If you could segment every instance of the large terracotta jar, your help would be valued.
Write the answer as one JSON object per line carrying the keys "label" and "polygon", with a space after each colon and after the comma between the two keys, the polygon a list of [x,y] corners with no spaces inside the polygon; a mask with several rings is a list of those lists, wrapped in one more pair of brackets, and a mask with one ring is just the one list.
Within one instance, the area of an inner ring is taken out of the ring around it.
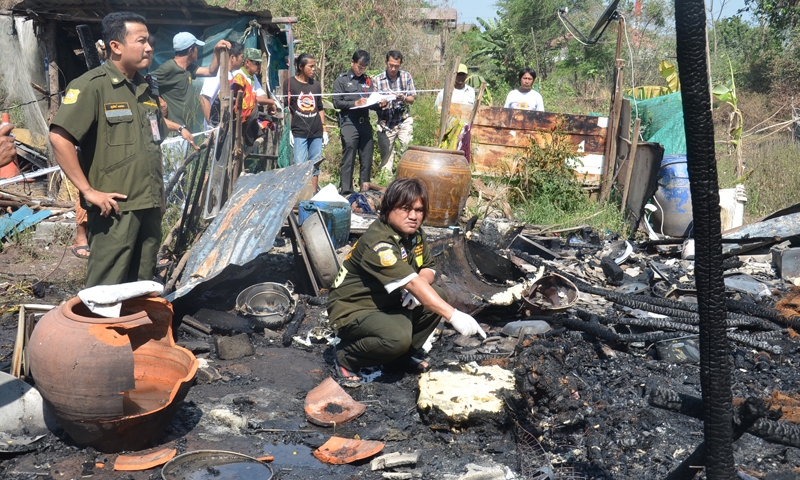
{"label": "large terracotta jar", "polygon": [[172,305],[162,298],[140,297],[123,302],[120,318],[106,318],[95,315],[76,297],[47,313],[37,324],[31,336],[28,352],[32,374],[44,401],[73,440],[80,446],[90,446],[107,453],[146,448],[159,439],[188,392],[197,371],[198,362],[190,351],[175,345],[171,333]]}
{"label": "large terracotta jar", "polygon": [[425,225],[437,227],[446,227],[456,225],[468,198],[471,185],[471,171],[468,162],[461,151],[418,146],[410,146],[399,162],[397,172],[397,178],[418,178],[424,182],[428,190],[429,202],[429,214],[425,220]]}

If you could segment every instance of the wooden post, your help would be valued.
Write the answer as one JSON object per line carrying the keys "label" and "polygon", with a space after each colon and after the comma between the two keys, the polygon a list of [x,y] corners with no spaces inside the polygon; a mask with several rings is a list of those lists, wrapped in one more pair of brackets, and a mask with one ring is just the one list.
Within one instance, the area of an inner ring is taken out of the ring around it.
{"label": "wooden post", "polygon": [[621,96],[621,61],[624,65],[624,61],[620,59],[623,28],[623,19],[621,16],[619,20],[615,56],[615,71],[612,90],[608,129],[606,137],[605,156],[601,178],[599,201],[601,205],[609,193],[608,191],[611,186],[609,181],[613,175],[613,166],[615,162],[617,135],[616,127],[619,122],[619,108],[617,105],[617,97]]}
{"label": "wooden post", "polygon": [[44,41],[47,58],[48,76],[48,88],[50,96],[49,99],[49,106],[47,120],[49,125],[55,116],[60,106],[60,96],[56,93],[60,91],[59,84],[59,70],[57,58],[56,38],[57,26],[54,21],[47,21],[44,27]]}
{"label": "wooden post", "polygon": [[442,143],[447,128],[452,94],[454,87],[456,72],[460,63],[460,57],[458,57],[455,62],[453,71],[449,72],[446,76],[443,92],[443,96],[440,126],[440,131],[437,146]]}

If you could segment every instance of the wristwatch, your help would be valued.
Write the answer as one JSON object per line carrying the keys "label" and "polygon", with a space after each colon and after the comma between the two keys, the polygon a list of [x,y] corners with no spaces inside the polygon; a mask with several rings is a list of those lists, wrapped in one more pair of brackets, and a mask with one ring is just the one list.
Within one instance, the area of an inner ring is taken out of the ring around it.
{"label": "wristwatch", "polygon": [[178,133],[181,133],[184,128],[185,130],[186,126],[184,125],[180,125],[179,130],[178,128]]}

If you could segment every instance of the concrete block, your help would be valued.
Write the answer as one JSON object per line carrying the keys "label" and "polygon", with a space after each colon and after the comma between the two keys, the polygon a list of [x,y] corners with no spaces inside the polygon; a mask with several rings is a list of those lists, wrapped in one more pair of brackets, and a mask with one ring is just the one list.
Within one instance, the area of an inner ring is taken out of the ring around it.
{"label": "concrete block", "polygon": [[227,360],[238,359],[247,356],[251,356],[255,354],[255,349],[247,334],[242,334],[230,337],[215,337],[215,343],[217,354],[220,359]]}
{"label": "concrete block", "polygon": [[417,452],[405,454],[398,452],[387,454],[373,459],[370,463],[371,470],[381,470],[387,468],[391,468],[408,465],[415,466],[419,458],[419,453]]}
{"label": "concrete block", "polygon": [[214,382],[222,379],[221,374],[213,367],[209,366],[206,366],[198,368],[196,376],[196,382],[199,384],[210,384]]}
{"label": "concrete block", "polygon": [[199,353],[206,353],[211,351],[210,345],[208,341],[199,340],[199,341],[184,340],[180,340],[176,344],[196,354]]}

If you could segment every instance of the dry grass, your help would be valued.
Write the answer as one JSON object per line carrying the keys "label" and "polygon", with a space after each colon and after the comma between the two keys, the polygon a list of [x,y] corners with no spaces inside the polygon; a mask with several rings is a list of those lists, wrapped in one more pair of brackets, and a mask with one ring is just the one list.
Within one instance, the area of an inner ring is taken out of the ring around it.
{"label": "dry grass", "polygon": [[[797,159],[800,155],[800,144],[794,143],[785,127],[772,134],[772,130],[746,137],[742,141],[742,150],[745,167],[745,175],[737,180],[735,176],[735,157],[725,143],[718,143],[717,151],[719,183],[721,188],[730,188],[742,182],[747,188],[748,201],[745,212],[745,223],[749,222],[796,203],[800,202],[800,176],[796,175],[796,168]],[[745,131],[755,130],[789,120],[790,112],[785,99],[763,94],[745,93],[739,95],[739,108],[743,112]],[[714,110],[714,119],[717,141],[727,140],[728,117],[730,110],[728,105]]]}

